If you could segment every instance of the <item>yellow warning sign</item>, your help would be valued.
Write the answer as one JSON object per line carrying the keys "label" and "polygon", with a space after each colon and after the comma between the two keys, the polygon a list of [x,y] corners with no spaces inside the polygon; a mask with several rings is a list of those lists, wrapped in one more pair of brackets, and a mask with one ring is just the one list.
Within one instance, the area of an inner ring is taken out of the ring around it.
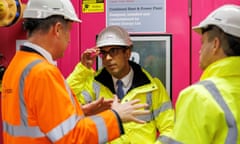
{"label": "yellow warning sign", "polygon": [[84,13],[93,13],[100,12],[104,12],[104,1],[102,0],[83,0],[82,7],[83,14]]}

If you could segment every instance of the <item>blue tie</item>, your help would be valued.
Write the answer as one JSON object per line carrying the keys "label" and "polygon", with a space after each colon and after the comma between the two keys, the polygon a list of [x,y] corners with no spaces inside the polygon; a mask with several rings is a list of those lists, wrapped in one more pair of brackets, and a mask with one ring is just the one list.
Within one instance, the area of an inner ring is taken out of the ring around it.
{"label": "blue tie", "polygon": [[121,80],[117,80],[117,95],[119,99],[122,99],[124,96],[123,86],[123,82]]}

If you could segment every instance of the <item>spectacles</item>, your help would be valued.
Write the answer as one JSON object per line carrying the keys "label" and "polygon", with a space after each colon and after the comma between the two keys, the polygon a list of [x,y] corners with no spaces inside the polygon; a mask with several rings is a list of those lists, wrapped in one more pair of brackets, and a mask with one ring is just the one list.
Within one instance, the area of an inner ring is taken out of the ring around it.
{"label": "spectacles", "polygon": [[108,54],[112,57],[116,56],[118,54],[119,50],[123,50],[125,48],[121,47],[115,47],[111,48],[109,51],[101,50],[100,51],[100,55],[99,53],[100,57],[105,58]]}

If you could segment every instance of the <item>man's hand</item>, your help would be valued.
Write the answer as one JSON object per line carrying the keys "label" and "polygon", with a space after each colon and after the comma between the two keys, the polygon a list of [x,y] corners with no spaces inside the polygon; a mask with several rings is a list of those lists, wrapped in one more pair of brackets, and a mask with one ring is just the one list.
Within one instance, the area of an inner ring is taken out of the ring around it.
{"label": "man's hand", "polygon": [[83,65],[90,69],[91,67],[92,69],[92,67],[95,62],[96,58],[100,51],[99,48],[95,47],[87,49],[83,52],[83,53],[81,57],[81,61]]}
{"label": "man's hand", "polygon": [[88,104],[83,105],[82,108],[83,110],[85,115],[88,116],[97,114],[105,110],[110,109],[113,102],[113,100],[112,99],[108,100],[106,100],[102,97],[100,98],[99,99],[92,102]]}
{"label": "man's hand", "polygon": [[[112,109],[116,111],[119,115],[123,123],[124,122],[128,122],[132,121],[138,123],[145,123],[145,121],[136,118],[136,116],[137,116],[149,114],[150,112],[149,110],[145,110],[143,109],[149,106],[146,104],[137,104],[141,101],[139,100],[134,100],[121,104],[118,99],[116,95],[112,105]],[[143,110],[140,110],[141,109]]]}

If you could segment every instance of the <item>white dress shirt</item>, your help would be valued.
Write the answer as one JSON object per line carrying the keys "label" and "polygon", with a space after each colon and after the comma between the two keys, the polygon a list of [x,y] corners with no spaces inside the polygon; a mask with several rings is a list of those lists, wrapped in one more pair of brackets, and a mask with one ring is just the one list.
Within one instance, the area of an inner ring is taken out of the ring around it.
{"label": "white dress shirt", "polygon": [[[124,77],[120,80],[123,82],[123,89],[125,95],[126,93],[130,88],[132,84],[134,73],[132,69],[133,68],[130,68],[130,72]],[[112,76],[113,81],[114,85],[115,91],[117,91],[117,84],[116,84],[118,79]]]}

